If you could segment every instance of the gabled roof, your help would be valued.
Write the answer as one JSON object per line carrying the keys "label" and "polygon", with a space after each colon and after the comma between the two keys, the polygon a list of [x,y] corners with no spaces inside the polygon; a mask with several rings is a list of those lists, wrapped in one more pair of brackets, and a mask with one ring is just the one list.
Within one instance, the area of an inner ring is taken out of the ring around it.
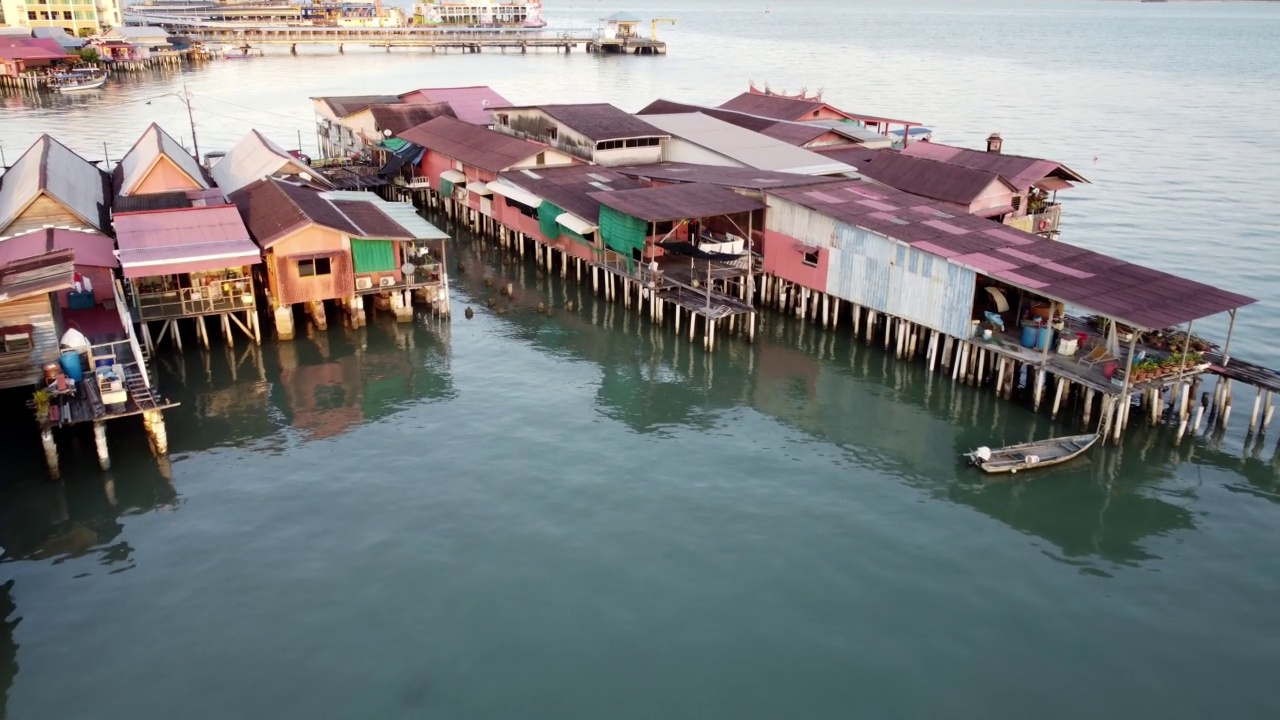
{"label": "gabled roof", "polygon": [[213,166],[211,173],[217,185],[226,196],[256,181],[278,174],[294,174],[305,173],[310,176],[311,182],[329,189],[333,188],[332,184],[317,172],[254,129]]}
{"label": "gabled roof", "polygon": [[37,256],[6,263],[0,263],[0,303],[17,300],[27,297],[44,294],[71,287],[74,279],[73,252],[69,250],[49,251]]}
{"label": "gabled roof", "polygon": [[[401,233],[407,232],[409,237],[418,240],[446,240],[450,236],[423,218],[410,202],[390,202],[368,191],[328,191],[321,194],[327,199],[343,208],[350,208],[353,203],[360,203],[374,207],[397,225]],[[361,224],[363,230],[370,233],[370,228]],[[347,213],[349,217],[353,217],[351,213]]]}
{"label": "gabled roof", "polygon": [[236,207],[232,205],[215,205],[154,212],[131,213],[116,215],[114,222],[119,250],[118,255],[124,276],[130,278],[205,271],[256,264],[261,261],[259,248],[251,239]]}
{"label": "gabled roof", "polygon": [[606,103],[586,103],[582,104],[554,104],[533,106],[567,127],[597,142],[601,141],[643,137],[660,137],[668,134],[661,130],[613,105]]}
{"label": "gabled roof", "polygon": [[65,49],[55,40],[16,36],[0,36],[0,59],[11,60],[45,60],[64,59],[69,57]]}
{"label": "gabled roof", "polygon": [[56,250],[71,250],[75,252],[75,262],[76,266],[116,268],[120,265],[114,253],[116,244],[113,239],[95,231],[53,227],[33,230],[21,234],[0,239],[0,263],[6,263],[34,257]]}
{"label": "gabled roof", "polygon": [[673,162],[614,167],[617,172],[629,177],[668,183],[703,183],[738,189],[758,190],[785,187],[810,186],[837,181],[832,178],[727,166],[714,166]]}
{"label": "gabled roof", "polygon": [[407,104],[430,102],[446,102],[452,107],[455,117],[465,122],[477,125],[486,126],[492,125],[492,109],[512,105],[507,99],[488,86],[466,86],[443,88],[424,88],[399,95],[400,99]]}
{"label": "gabled roof", "polygon": [[157,124],[153,122],[120,161],[120,184],[115,190],[118,195],[132,195],[138,186],[161,159],[166,158],[200,187],[208,189],[212,186],[196,159]]}
{"label": "gabled roof", "polygon": [[453,109],[449,104],[442,102],[380,105],[372,105],[368,108],[372,116],[377,130],[381,132],[390,131],[393,136],[438,117],[456,117]]}
{"label": "gabled roof", "polygon": [[389,105],[400,104],[400,97],[393,95],[361,95],[359,96],[336,96],[316,97],[311,99],[324,102],[337,118],[343,118],[366,109],[374,104]]}
{"label": "gabled roof", "polygon": [[766,193],[772,207],[777,197],[804,206],[822,215],[874,232],[1003,282],[1145,329],[1169,327],[1250,304],[1255,299],[1012,228],[982,217],[957,212],[951,205],[856,179],[819,187],[771,190]]}
{"label": "gabled roof", "polygon": [[270,178],[252,183],[231,196],[252,236],[263,249],[268,249],[281,239],[297,230],[312,224],[321,226],[349,236],[377,239],[415,239],[413,232],[405,228],[379,209],[371,193],[368,200],[357,200],[349,193],[333,194],[276,178]]}
{"label": "gabled roof", "polygon": [[1085,178],[1064,165],[1055,161],[1001,153],[993,153],[930,142],[916,142],[902,149],[904,155],[927,158],[948,163],[999,174],[1014,185],[1021,193],[1037,183],[1052,177],[1070,182],[1088,182]]}
{"label": "gabled roof", "polygon": [[602,204],[627,215],[651,222],[657,222],[716,217],[754,211],[765,208],[764,202],[736,193],[732,189],[706,184],[695,183],[684,185],[672,185],[611,192],[598,192],[589,194]]}
{"label": "gabled roof", "polygon": [[814,111],[830,106],[822,102],[748,92],[744,92],[719,106],[721,108],[779,120],[795,121],[811,116]]}
{"label": "gabled roof", "polygon": [[641,116],[698,112],[745,129],[763,134],[796,146],[803,146],[830,132],[830,128],[806,124],[782,121],[727,109],[694,105],[658,99],[641,110],[636,114]]}
{"label": "gabled roof", "polygon": [[46,134],[41,136],[0,178],[0,234],[43,192],[49,195],[90,226],[103,231],[109,224],[106,197],[107,176],[95,166]]}
{"label": "gabled roof", "polygon": [[496,173],[547,150],[545,145],[473,125],[451,117],[439,117],[401,133],[399,137],[431,151],[480,169]]}
{"label": "gabled roof", "polygon": [[[954,203],[967,208],[990,189],[993,184],[1003,188],[1011,199],[1017,188],[998,174],[923,158],[914,157],[895,152],[878,152],[870,162],[859,166],[860,172],[871,179],[897,189],[931,199]],[[1006,201],[1003,210],[1011,209]]]}
{"label": "gabled roof", "polygon": [[748,130],[701,113],[646,116],[650,123],[673,136],[697,145],[739,164],[752,168],[809,175],[826,175],[852,172],[854,168],[830,158],[759,133]]}
{"label": "gabled roof", "polygon": [[502,173],[500,177],[503,181],[524,189],[566,211],[588,221],[597,220],[600,201],[592,195],[604,192],[639,189],[645,187],[641,183],[611,168],[582,164],[576,165],[515,170]]}
{"label": "gabled roof", "polygon": [[889,149],[876,149],[852,144],[850,145],[839,145],[814,148],[814,151],[821,154],[852,166],[860,171],[865,166],[874,160],[880,153],[895,152]]}

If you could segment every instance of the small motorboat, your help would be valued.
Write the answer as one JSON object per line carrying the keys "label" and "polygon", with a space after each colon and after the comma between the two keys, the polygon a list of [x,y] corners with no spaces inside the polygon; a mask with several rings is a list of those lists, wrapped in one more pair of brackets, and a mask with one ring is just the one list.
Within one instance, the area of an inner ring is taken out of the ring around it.
{"label": "small motorboat", "polygon": [[94,68],[89,69],[74,70],[69,73],[57,76],[54,86],[60,92],[65,93],[95,89],[103,86],[107,78],[105,71]]}
{"label": "small motorboat", "polygon": [[1056,438],[1008,446],[996,449],[981,447],[965,455],[969,462],[988,473],[1015,473],[1020,470],[1035,469],[1052,466],[1066,462],[1084,453],[1096,442],[1099,436],[1094,434]]}

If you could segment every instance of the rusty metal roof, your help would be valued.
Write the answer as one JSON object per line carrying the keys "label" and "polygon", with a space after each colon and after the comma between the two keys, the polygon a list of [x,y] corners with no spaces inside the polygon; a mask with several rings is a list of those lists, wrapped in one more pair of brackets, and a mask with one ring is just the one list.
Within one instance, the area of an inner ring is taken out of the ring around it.
{"label": "rusty metal roof", "polygon": [[601,141],[641,137],[661,137],[669,134],[609,103],[585,103],[581,104],[555,104],[534,106],[566,126],[594,141]]}
{"label": "rusty metal roof", "polygon": [[652,180],[667,183],[704,183],[737,189],[761,189],[817,185],[838,181],[833,178],[737,167],[700,165],[687,163],[664,162],[652,164],[614,167],[616,171],[629,177]]}
{"label": "rusty metal roof", "polygon": [[1000,187],[1009,197],[1002,199],[1002,207],[1008,207],[1016,190],[1015,186],[998,174],[924,158],[914,157],[894,152],[882,152],[874,155],[870,162],[858,165],[859,172],[876,181],[897,189],[932,199],[955,203],[967,207],[977,200],[995,185]]}
{"label": "rusty metal roof", "polygon": [[0,263],[8,263],[39,256],[45,253],[57,250],[74,250],[76,266],[118,268],[119,263],[114,253],[115,240],[96,231],[61,228],[40,228],[0,240]]}
{"label": "rusty metal roof", "polygon": [[779,120],[793,121],[812,116],[813,112],[825,106],[823,102],[745,92],[718,106],[721,108]]}
{"label": "rusty metal roof", "polygon": [[627,215],[651,222],[658,222],[723,216],[753,211],[766,207],[761,201],[744,196],[724,187],[703,183],[660,186],[633,190],[589,193],[599,202]]}
{"label": "rusty metal roof", "polygon": [[330,203],[360,230],[360,237],[378,239],[412,239],[412,235],[380,209],[374,202],[363,200],[345,200],[329,199]]}
{"label": "rusty metal roof", "polygon": [[262,248],[267,249],[287,235],[312,223],[354,237],[380,239],[413,239],[415,234],[379,208],[380,198],[369,192],[366,200],[357,199],[360,193],[323,191],[278,178],[267,178],[232,194],[231,201],[237,206],[248,230]]}
{"label": "rusty metal roof", "polygon": [[43,254],[6,263],[0,263],[0,302],[5,302],[64,289],[71,287],[74,275],[73,254],[72,250],[55,250]]}
{"label": "rusty metal roof", "polygon": [[475,125],[488,126],[492,124],[492,109],[508,106],[512,103],[488,86],[464,86],[466,87],[426,88],[402,94],[400,98],[407,104],[423,102],[443,102],[450,105],[458,119]]}
{"label": "rusty metal roof", "polygon": [[395,104],[379,104],[368,106],[374,120],[376,129],[380,132],[388,130],[394,135],[427,122],[440,116],[456,117],[454,110],[447,102],[433,102],[429,103]]}
{"label": "rusty metal roof", "polygon": [[398,137],[431,151],[480,169],[496,173],[546,150],[547,146],[467,123],[452,117],[439,117],[400,133]]}
{"label": "rusty metal roof", "polygon": [[87,224],[100,230],[108,229],[109,212],[107,206],[110,178],[95,165],[84,159],[47,134],[39,137],[0,178],[0,234],[43,192],[53,198]]}
{"label": "rusty metal roof", "polygon": [[772,189],[766,195],[790,201],[837,220],[880,234],[1009,284],[1143,328],[1165,328],[1251,304],[1255,299],[1022,231],[980,217],[954,212],[949,204],[935,201],[855,179],[815,188]]}
{"label": "rusty metal roof", "polygon": [[360,96],[340,96],[318,97],[312,99],[324,102],[337,118],[342,118],[361,111],[375,104],[398,104],[402,102],[400,97],[395,95],[364,95]]}
{"label": "rusty metal roof", "polygon": [[814,151],[831,157],[852,166],[860,171],[875,159],[879,153],[895,151],[870,148],[854,144],[847,145],[827,146],[813,148]]}
{"label": "rusty metal roof", "polygon": [[1085,178],[1064,165],[1055,161],[1001,153],[994,153],[930,142],[914,142],[900,150],[902,154],[915,157],[921,157],[1001,175],[1011,183],[1021,192],[1025,191],[1038,181],[1052,177],[1071,182],[1089,182]]}
{"label": "rusty metal roof", "polygon": [[595,196],[601,193],[640,189],[646,186],[615,169],[592,165],[569,165],[563,166],[508,171],[500,175],[503,181],[519,187],[583,219],[594,222],[597,218],[600,202]]}

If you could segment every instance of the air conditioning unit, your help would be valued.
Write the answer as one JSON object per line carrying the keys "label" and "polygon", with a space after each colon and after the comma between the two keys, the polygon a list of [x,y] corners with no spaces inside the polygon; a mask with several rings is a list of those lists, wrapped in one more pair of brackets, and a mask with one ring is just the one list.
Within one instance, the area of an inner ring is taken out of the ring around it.
{"label": "air conditioning unit", "polygon": [[365,290],[373,288],[373,280],[369,277],[358,277],[355,281],[355,286],[357,290]]}
{"label": "air conditioning unit", "polygon": [[396,284],[396,280],[394,276],[384,276],[379,278],[379,285],[382,287],[388,287],[392,286]]}

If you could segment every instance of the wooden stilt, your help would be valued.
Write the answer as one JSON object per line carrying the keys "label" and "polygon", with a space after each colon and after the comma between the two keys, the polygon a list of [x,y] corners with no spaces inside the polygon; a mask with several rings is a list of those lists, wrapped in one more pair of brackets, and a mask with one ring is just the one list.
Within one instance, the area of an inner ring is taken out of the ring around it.
{"label": "wooden stilt", "polygon": [[1056,419],[1059,412],[1064,392],[1066,388],[1067,382],[1066,377],[1059,377],[1056,384],[1056,390],[1051,412],[1051,418]]}
{"label": "wooden stilt", "polygon": [[105,421],[96,419],[93,423],[93,430],[97,454],[100,466],[102,470],[109,470],[111,466],[106,438]]}
{"label": "wooden stilt", "polygon": [[60,478],[60,474],[59,461],[55,439],[51,428],[44,428],[41,432],[41,440],[50,477],[55,480]]}

